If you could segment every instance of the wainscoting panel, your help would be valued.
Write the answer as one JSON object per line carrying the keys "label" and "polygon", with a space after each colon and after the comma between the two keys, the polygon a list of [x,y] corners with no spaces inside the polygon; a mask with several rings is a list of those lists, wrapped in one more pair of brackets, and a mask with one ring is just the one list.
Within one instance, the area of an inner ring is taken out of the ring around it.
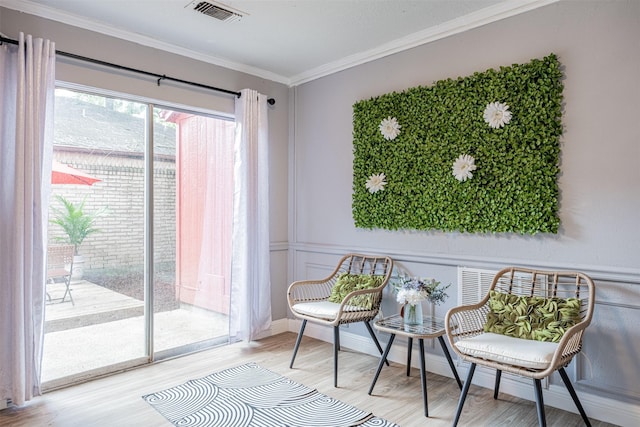
{"label": "wainscoting panel", "polygon": [[576,369],[576,376],[579,389],[591,391],[598,394],[605,393],[619,397],[631,399],[637,403],[640,402],[640,328],[640,286],[606,281],[596,281],[596,304],[592,323],[586,331],[583,348]]}
{"label": "wainscoting panel", "polygon": [[[446,284],[451,283],[446,304],[429,308],[439,317],[443,317],[448,309],[459,304],[463,297],[460,286],[465,283],[464,290],[472,293],[465,298],[476,298],[485,294],[494,272],[508,265],[517,265],[548,270],[576,270],[584,272],[594,279],[596,286],[596,304],[593,321],[586,332],[582,351],[569,366],[567,371],[574,381],[576,389],[589,416],[622,426],[635,426],[640,418],[640,328],[640,272],[628,269],[609,269],[596,266],[573,266],[554,265],[548,262],[537,265],[514,264],[506,260],[484,259],[480,257],[464,258],[427,253],[386,252],[394,259],[397,273],[401,271],[424,277],[434,277]],[[379,249],[351,248],[305,244],[292,244],[290,248],[291,272],[295,280],[323,277],[330,273],[341,256],[350,251],[369,254],[381,253]],[[574,412],[575,407],[559,376],[555,374],[545,384],[545,404]],[[377,354],[363,328],[350,328],[341,334],[341,345],[372,354]],[[520,377],[504,375],[501,392],[527,399],[533,400],[532,384]],[[437,346],[428,346],[426,350],[430,362],[427,367],[429,371],[447,376],[446,364]],[[492,389],[495,372],[479,369],[474,377],[473,384]],[[387,316],[398,312],[399,307],[392,292],[387,287],[382,304],[383,313]],[[332,331],[313,326],[307,334],[328,342],[332,341]],[[461,376],[465,375],[467,367],[464,363],[457,363]],[[402,364],[405,354],[394,354],[392,358]],[[290,331],[297,332],[296,321],[290,321]],[[432,363],[434,358],[443,363]]]}

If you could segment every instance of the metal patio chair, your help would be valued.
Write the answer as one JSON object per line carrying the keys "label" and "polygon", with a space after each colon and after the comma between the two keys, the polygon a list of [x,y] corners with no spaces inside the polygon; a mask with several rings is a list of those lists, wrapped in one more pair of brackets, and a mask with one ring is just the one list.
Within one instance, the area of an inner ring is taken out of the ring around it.
{"label": "metal patio chair", "polygon": [[75,250],[74,245],[63,245],[59,246],[49,246],[47,252],[47,266],[46,283],[51,284],[61,282],[65,284],[65,290],[62,298],[58,298],[52,299],[48,291],[47,293],[47,301],[51,303],[55,301],[62,303],[66,301],[68,296],[70,302],[75,305],[71,292],[70,286],[73,269],[73,261]]}

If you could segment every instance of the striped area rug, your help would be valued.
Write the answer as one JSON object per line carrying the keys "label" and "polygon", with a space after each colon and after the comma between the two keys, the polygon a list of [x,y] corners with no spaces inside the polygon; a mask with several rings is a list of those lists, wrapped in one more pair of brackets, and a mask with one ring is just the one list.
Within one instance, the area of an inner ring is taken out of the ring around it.
{"label": "striped area rug", "polygon": [[151,405],[168,420],[176,426],[239,427],[244,426],[267,427],[297,426],[304,427],[339,427],[343,426],[384,427],[399,427],[395,424],[332,398],[266,369],[254,363],[250,363],[214,373],[203,378],[193,380],[169,389],[143,396],[144,400]]}

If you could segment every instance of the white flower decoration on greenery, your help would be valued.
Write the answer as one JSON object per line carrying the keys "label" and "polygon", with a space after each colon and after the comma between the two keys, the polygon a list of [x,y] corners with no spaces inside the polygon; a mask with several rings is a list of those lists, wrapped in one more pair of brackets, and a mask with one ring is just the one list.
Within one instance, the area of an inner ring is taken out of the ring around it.
{"label": "white flower decoration on greenery", "polygon": [[371,194],[384,190],[384,186],[388,183],[385,181],[386,177],[384,173],[380,173],[378,174],[372,174],[367,180],[365,185]]}
{"label": "white flower decoration on greenery", "polygon": [[476,170],[477,166],[474,164],[475,160],[472,156],[465,154],[458,157],[453,164],[453,174],[458,181],[462,182],[473,177],[472,171]]}
{"label": "white flower decoration on greenery", "polygon": [[487,122],[491,128],[502,128],[506,124],[510,122],[512,114],[509,110],[509,106],[506,104],[498,102],[493,102],[488,104],[484,111],[483,115],[485,122]]}
{"label": "white flower decoration on greenery", "polygon": [[390,116],[382,120],[379,126],[379,130],[386,140],[393,140],[399,135],[401,126],[395,117],[391,118]]}

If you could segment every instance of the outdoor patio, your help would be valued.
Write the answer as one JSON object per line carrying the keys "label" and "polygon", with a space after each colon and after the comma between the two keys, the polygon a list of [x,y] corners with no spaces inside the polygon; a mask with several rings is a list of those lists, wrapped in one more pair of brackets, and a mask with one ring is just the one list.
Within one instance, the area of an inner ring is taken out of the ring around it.
{"label": "outdoor patio", "polygon": [[[46,305],[44,351],[42,371],[42,381],[46,382],[138,358],[144,357],[144,302],[113,291],[85,280],[72,281],[71,287],[75,306],[68,299],[64,302],[57,302],[56,298],[61,298],[64,293],[64,284],[47,284],[47,290],[54,302]],[[177,309],[155,313],[154,320],[155,335],[154,340],[155,352],[228,335],[228,319],[226,315],[218,314],[184,306]]]}

